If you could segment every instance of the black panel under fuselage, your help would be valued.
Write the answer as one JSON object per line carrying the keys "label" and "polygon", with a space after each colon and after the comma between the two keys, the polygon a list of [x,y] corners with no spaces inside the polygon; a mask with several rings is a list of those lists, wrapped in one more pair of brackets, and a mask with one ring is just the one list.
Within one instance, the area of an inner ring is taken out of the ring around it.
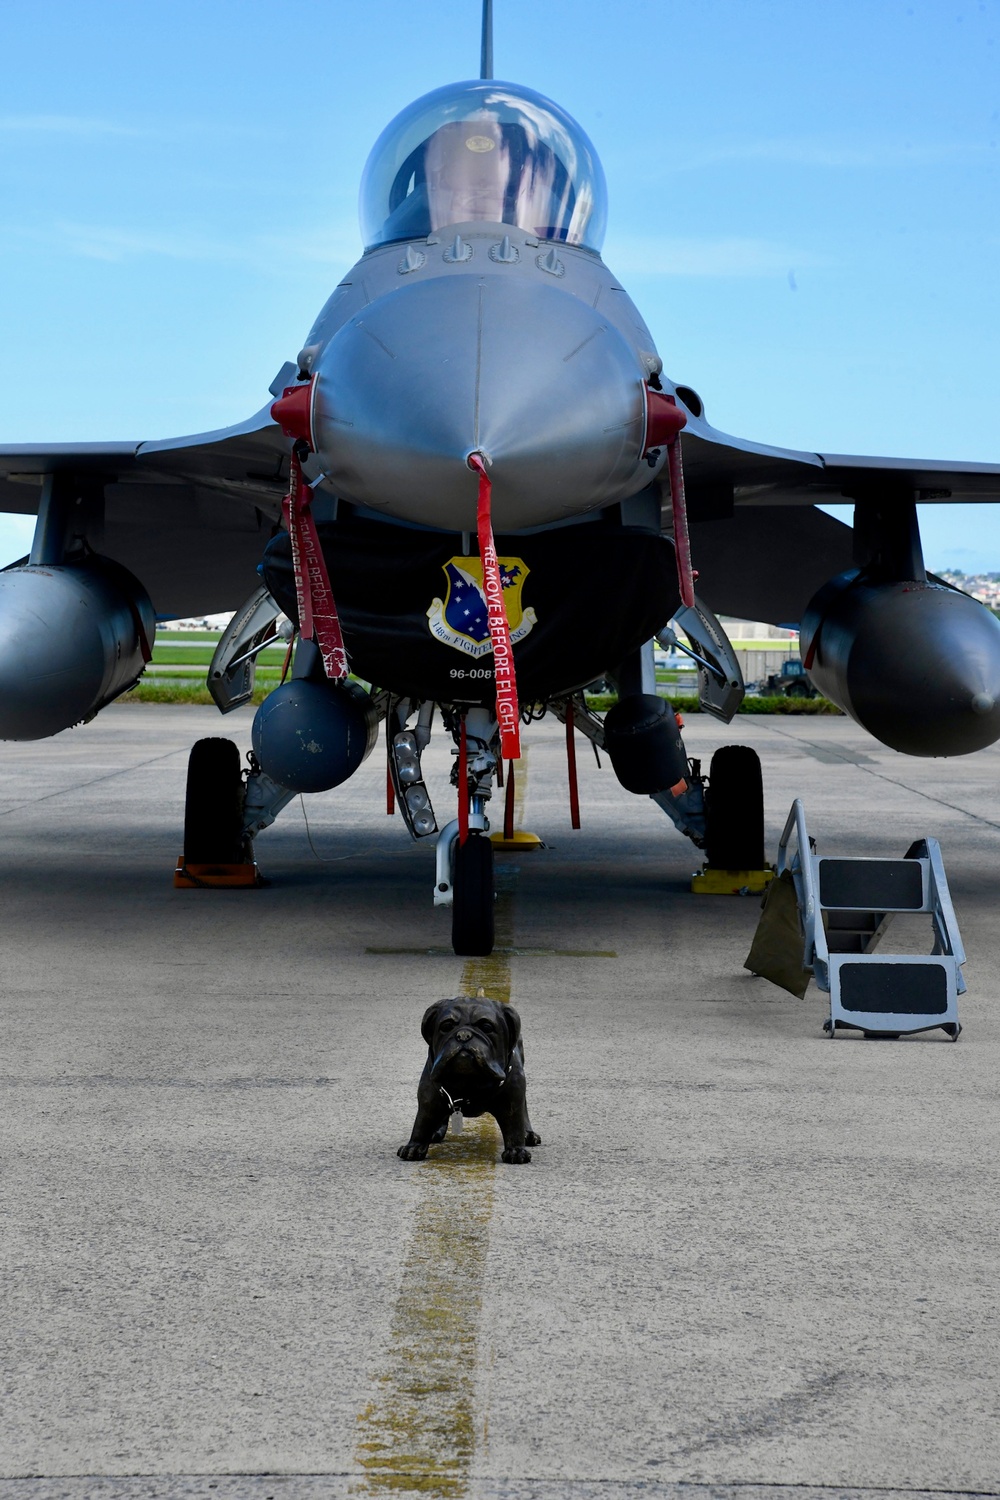
{"label": "black panel under fuselage", "polygon": [[[535,617],[528,631],[513,644],[519,693],[524,704],[558,697],[605,675],[667,623],[679,603],[672,544],[655,533],[602,520],[528,535],[496,536],[497,556],[523,563],[519,598],[508,603],[512,625],[530,609]],[[446,565],[463,554],[462,535],[392,525],[357,517],[343,508],[339,520],[318,525],[353,673],[397,694],[442,702],[493,703],[492,652],[475,655],[433,635],[428,613],[437,601],[447,610],[455,574]],[[267,545],[262,572],[273,597],[292,619],[298,619],[289,538],[282,531]]]}

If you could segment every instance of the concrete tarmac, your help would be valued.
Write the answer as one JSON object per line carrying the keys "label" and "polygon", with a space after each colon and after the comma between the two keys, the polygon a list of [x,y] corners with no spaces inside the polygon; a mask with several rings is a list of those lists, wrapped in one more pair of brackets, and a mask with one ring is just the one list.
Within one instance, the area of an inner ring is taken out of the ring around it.
{"label": "concrete tarmac", "polygon": [[[449,954],[449,913],[431,908],[433,855],[384,814],[384,756],[377,750],[349,786],[325,795],[292,804],[256,846],[271,886],[257,891],[174,891],[188,746],[205,733],[249,743],[250,713],[127,705],[41,745],[0,745],[3,930],[0,1012],[1,1500],[168,1499],[291,1500],[415,1493],[461,1500],[726,1497],[1000,1492],[998,1078],[1000,1071],[1000,749],[949,762],[909,760],[882,749],[844,718],[741,717],[728,731],[702,715],[688,720],[688,751],[708,758],[719,742],[752,743],[763,757],[771,855],[792,796],[802,795],[821,852],[900,856],[916,836],[940,837],[969,959],[959,1044],[934,1033],[890,1043],[823,1036],[824,997],[812,987],[802,1002],[742,970],[759,902],[688,894],[697,855],[650,802],[627,795],[578,741],[584,829],[570,831],[561,725],[532,725],[518,786],[524,822],[548,847],[500,864],[499,954],[465,963]],[[425,1006],[480,983],[523,1015],[531,1115],[544,1140],[529,1167],[502,1166],[494,1127],[474,1121],[419,1165],[396,1159],[413,1117]],[[441,821],[452,814],[441,738],[427,755]]]}

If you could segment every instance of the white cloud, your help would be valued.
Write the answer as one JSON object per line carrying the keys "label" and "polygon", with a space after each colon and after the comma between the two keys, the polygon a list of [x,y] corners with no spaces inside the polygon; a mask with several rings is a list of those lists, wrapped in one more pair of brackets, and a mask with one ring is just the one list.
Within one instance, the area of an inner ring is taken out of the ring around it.
{"label": "white cloud", "polygon": [[793,247],[764,239],[735,237],[709,238],[624,234],[611,237],[602,256],[616,275],[647,275],[667,277],[763,277],[776,275],[787,276],[790,269],[830,263]]}
{"label": "white cloud", "polygon": [[111,121],[85,117],[51,114],[0,115],[0,132],[13,133],[55,134],[81,136],[109,135],[118,136],[133,136],[141,133],[136,128]]}
{"label": "white cloud", "polygon": [[137,256],[157,256],[189,261],[233,259],[232,247],[197,235],[155,230],[147,231],[126,230],[111,226],[88,225],[70,222],[61,222],[54,225],[57,236],[72,253],[86,258],[116,262]]}
{"label": "white cloud", "polygon": [[259,235],[222,239],[191,231],[125,229],[111,225],[92,225],[63,221],[54,226],[55,236],[73,254],[90,259],[118,262],[140,257],[158,257],[189,262],[249,264],[264,269],[279,269],[290,262],[309,262],[339,266],[356,260],[361,250],[357,229],[353,226],[339,225],[280,235]]}
{"label": "white cloud", "polygon": [[665,170],[689,171],[722,164],[757,161],[824,168],[871,169],[933,166],[964,159],[979,158],[992,149],[987,143],[883,140],[838,138],[778,137],[713,143],[700,146],[679,142],[673,154],[663,157],[662,166]]}
{"label": "white cloud", "polygon": [[53,114],[24,114],[0,115],[0,134],[91,138],[108,137],[166,141],[184,140],[191,137],[202,138],[209,130],[214,141],[233,139],[238,140],[273,139],[276,133],[275,127],[223,121],[207,122],[191,116],[175,119],[165,119],[158,122],[128,123],[95,117]]}

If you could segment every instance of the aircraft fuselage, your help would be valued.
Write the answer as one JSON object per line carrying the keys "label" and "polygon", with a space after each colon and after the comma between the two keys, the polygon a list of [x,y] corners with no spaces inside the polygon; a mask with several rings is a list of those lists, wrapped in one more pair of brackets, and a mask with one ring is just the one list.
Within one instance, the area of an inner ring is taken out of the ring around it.
{"label": "aircraft fuselage", "polygon": [[632,300],[595,251],[545,241],[507,224],[474,222],[450,226],[439,234],[370,249],[344,279],[322,310],[300,356],[302,370],[315,377],[313,423],[317,451],[310,471],[338,496],[399,520],[456,532],[474,528],[476,491],[466,463],[470,451],[482,451],[492,468],[494,525],[507,532],[565,520],[624,500],[649,484],[654,474],[645,459],[646,380],[662,369],[653,340]]}

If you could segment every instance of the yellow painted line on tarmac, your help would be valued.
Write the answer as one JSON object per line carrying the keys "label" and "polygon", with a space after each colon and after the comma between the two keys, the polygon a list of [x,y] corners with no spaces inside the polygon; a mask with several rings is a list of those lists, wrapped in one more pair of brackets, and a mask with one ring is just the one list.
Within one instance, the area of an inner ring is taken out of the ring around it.
{"label": "yellow painted line on tarmac", "polygon": [[473,996],[482,988],[487,998],[510,1004],[511,975],[509,958],[513,948],[514,903],[519,866],[507,866],[496,869],[495,880],[497,895],[495,906],[495,946],[491,955],[466,959],[463,965],[460,983],[460,993]]}
{"label": "yellow painted line on tarmac", "polygon": [[499,1150],[499,1132],[489,1116],[468,1122],[460,1136],[449,1136],[425,1162],[411,1168],[419,1174],[420,1199],[410,1232],[386,1351],[375,1380],[374,1396],[360,1415],[356,1458],[364,1473],[351,1490],[360,1495],[420,1494],[454,1500],[465,1498],[476,1446],[475,1402],[479,1327],[494,1197],[493,1182]]}
{"label": "yellow painted line on tarmac", "polygon": [[[563,958],[602,958],[611,959],[619,957],[616,950],[587,950],[513,946],[509,947],[496,946],[492,956],[536,958],[544,957]],[[369,946],[364,950],[367,955],[390,956],[448,957],[453,956],[453,949],[449,947],[383,947]],[[497,872],[497,882],[499,887],[505,872]]]}
{"label": "yellow painted line on tarmac", "polygon": [[[502,1144],[498,1128],[490,1115],[466,1122],[461,1133],[432,1148],[427,1161],[409,1167],[417,1173],[420,1196],[406,1248],[399,1291],[394,1308],[387,1347],[374,1375],[375,1393],[360,1415],[356,1459],[364,1474],[352,1487],[353,1494],[374,1496],[420,1494],[446,1500],[465,1500],[480,1429],[475,1408],[480,1323],[494,1201],[494,1179]],[[510,1003],[517,866],[497,869],[496,948],[491,956],[466,959],[461,968],[460,991],[474,996],[481,987],[489,998]],[[528,766],[526,750],[516,765],[516,804],[518,821],[522,816]]]}

